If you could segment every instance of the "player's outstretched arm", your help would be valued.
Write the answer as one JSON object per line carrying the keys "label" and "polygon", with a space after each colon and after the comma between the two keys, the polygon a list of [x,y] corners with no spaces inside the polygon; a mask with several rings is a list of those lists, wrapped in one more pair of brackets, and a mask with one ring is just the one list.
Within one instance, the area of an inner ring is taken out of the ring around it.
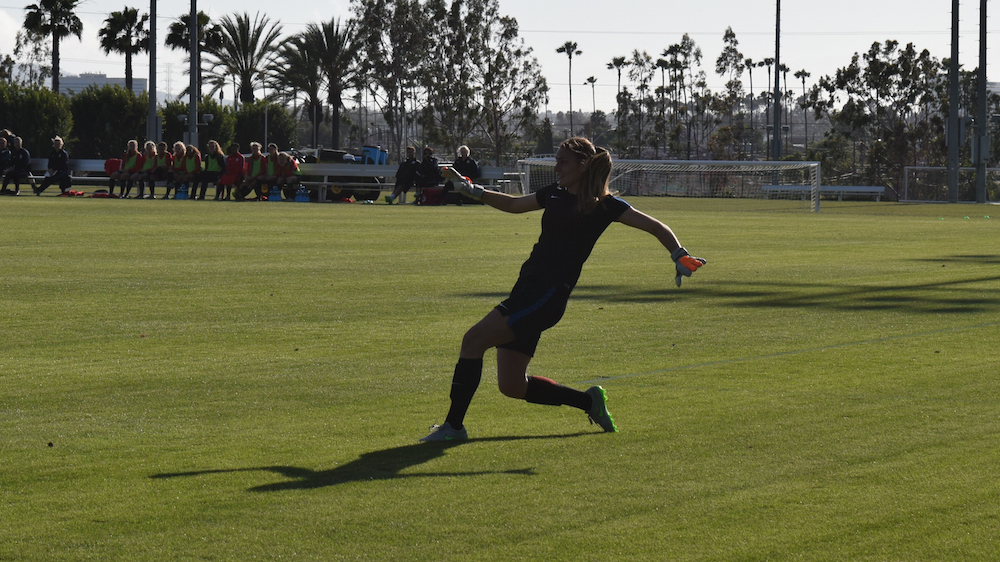
{"label": "player's outstretched arm", "polygon": [[534,195],[522,196],[513,196],[503,193],[488,190],[481,186],[472,182],[469,178],[463,176],[451,167],[445,167],[441,169],[443,176],[456,185],[461,194],[503,211],[513,213],[522,213],[537,210],[541,208]]}
{"label": "player's outstretched arm", "polygon": [[617,221],[628,226],[647,232],[655,237],[668,251],[672,252],[680,247],[680,243],[670,228],[660,221],[648,215],[630,207],[617,219]]}
{"label": "player's outstretched arm", "polygon": [[511,213],[521,213],[533,211],[541,209],[536,197],[533,193],[525,196],[515,196],[503,193],[490,191],[485,191],[481,200],[485,203],[500,210]]}
{"label": "player's outstretched arm", "polygon": [[683,277],[690,277],[692,273],[706,263],[705,259],[690,256],[687,251],[683,248],[670,228],[660,221],[633,208],[629,208],[618,218],[619,222],[647,232],[655,236],[666,249],[671,252],[671,257],[675,264],[676,273],[675,282],[679,288]]}

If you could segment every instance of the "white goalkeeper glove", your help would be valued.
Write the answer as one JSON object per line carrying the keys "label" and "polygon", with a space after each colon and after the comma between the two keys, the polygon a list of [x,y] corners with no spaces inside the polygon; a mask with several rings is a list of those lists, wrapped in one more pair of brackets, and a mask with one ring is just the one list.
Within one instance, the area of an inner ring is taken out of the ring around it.
{"label": "white goalkeeper glove", "polygon": [[690,256],[685,248],[680,247],[672,252],[671,257],[675,264],[676,275],[675,282],[678,287],[681,287],[683,277],[690,277],[694,271],[707,263],[706,259]]}
{"label": "white goalkeeper glove", "polygon": [[482,186],[472,183],[471,179],[461,175],[458,171],[451,167],[443,167],[442,173],[446,179],[457,185],[459,192],[468,197],[477,201],[481,200],[486,190]]}

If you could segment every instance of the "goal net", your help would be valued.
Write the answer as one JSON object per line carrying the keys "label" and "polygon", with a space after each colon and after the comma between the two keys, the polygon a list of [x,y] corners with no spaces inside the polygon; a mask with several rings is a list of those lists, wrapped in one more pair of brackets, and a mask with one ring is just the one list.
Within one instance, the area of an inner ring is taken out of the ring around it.
{"label": "goal net", "polygon": [[[819,162],[753,161],[686,161],[664,160],[614,160],[610,187],[612,191],[625,196],[655,196],[748,199],[772,202],[772,206],[819,211],[821,175]],[[536,157],[518,160],[518,170],[525,193],[529,193],[556,181],[554,157]]]}

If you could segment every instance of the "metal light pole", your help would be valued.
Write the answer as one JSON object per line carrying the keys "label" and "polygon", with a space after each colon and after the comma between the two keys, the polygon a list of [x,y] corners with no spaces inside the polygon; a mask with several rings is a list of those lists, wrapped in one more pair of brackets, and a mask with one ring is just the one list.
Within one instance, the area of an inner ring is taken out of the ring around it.
{"label": "metal light pole", "polygon": [[977,80],[978,91],[976,129],[976,135],[978,142],[974,143],[975,152],[973,159],[976,169],[976,203],[986,203],[986,176],[990,150],[990,143],[988,134],[986,69],[987,59],[987,20],[986,0],[980,0],[980,27],[979,50],[979,64]]}
{"label": "metal light pole", "polygon": [[780,0],[776,0],[776,21],[774,73],[774,86],[773,91],[774,101],[773,124],[773,138],[771,144],[771,160],[780,160],[782,155],[781,136],[781,101],[780,78]]}
{"label": "metal light pole", "polygon": [[946,136],[948,147],[947,171],[948,189],[948,202],[953,203],[958,203],[959,147],[960,142],[959,135],[959,54],[959,0],[952,0],[952,33],[951,56],[949,68],[949,114],[947,122],[947,132]]}
{"label": "metal light pole", "polygon": [[190,7],[189,32],[190,38],[190,76],[188,126],[189,144],[197,147],[199,145],[198,138],[198,89],[198,70],[200,66],[199,37],[197,6],[197,0],[191,0]]}
{"label": "metal light pole", "polygon": [[149,47],[148,51],[149,57],[149,84],[147,89],[148,97],[148,105],[146,135],[146,139],[155,142],[159,142],[161,137],[157,111],[156,74],[156,10],[157,0],[150,0],[150,16]]}

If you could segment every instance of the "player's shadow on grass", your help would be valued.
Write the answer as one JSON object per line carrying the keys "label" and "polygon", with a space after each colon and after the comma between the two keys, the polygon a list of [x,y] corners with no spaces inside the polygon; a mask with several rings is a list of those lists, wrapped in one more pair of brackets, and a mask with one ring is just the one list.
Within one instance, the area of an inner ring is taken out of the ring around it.
{"label": "player's shadow on grass", "polygon": [[728,300],[731,306],[746,308],[824,308],[834,310],[863,311],[880,311],[903,310],[913,313],[942,314],[961,314],[991,312],[1000,312],[1000,302],[993,294],[994,290],[983,285],[1000,281],[1000,276],[985,276],[981,277],[922,283],[901,284],[884,286],[862,285],[847,285],[824,283],[794,283],[756,282],[734,283],[725,286],[711,285],[698,289],[701,294]]}
{"label": "player's shadow on grass", "polygon": [[448,449],[466,443],[568,438],[587,434],[587,433],[557,435],[479,438],[456,442],[421,443],[365,453],[355,460],[331,469],[319,471],[295,466],[271,466],[229,469],[216,469],[151,475],[151,479],[165,479],[208,475],[253,472],[272,472],[288,480],[249,488],[250,492],[272,492],[321,488],[352,482],[435,477],[466,477],[490,475],[534,475],[534,468],[456,472],[402,473],[406,470],[444,456]]}
{"label": "player's shadow on grass", "polygon": [[[805,308],[856,311],[879,311],[902,310],[915,313],[950,314],[1000,312],[1000,300],[996,299],[989,285],[1000,281],[1000,276],[982,276],[920,283],[885,285],[865,285],[816,282],[810,283],[795,283],[775,281],[715,282],[691,282],[680,290],[672,286],[653,289],[641,289],[624,285],[606,285],[580,284],[574,292],[571,301],[602,303],[652,303],[699,298],[716,299],[734,308]],[[961,256],[954,261],[968,260],[981,262],[984,256]]]}

